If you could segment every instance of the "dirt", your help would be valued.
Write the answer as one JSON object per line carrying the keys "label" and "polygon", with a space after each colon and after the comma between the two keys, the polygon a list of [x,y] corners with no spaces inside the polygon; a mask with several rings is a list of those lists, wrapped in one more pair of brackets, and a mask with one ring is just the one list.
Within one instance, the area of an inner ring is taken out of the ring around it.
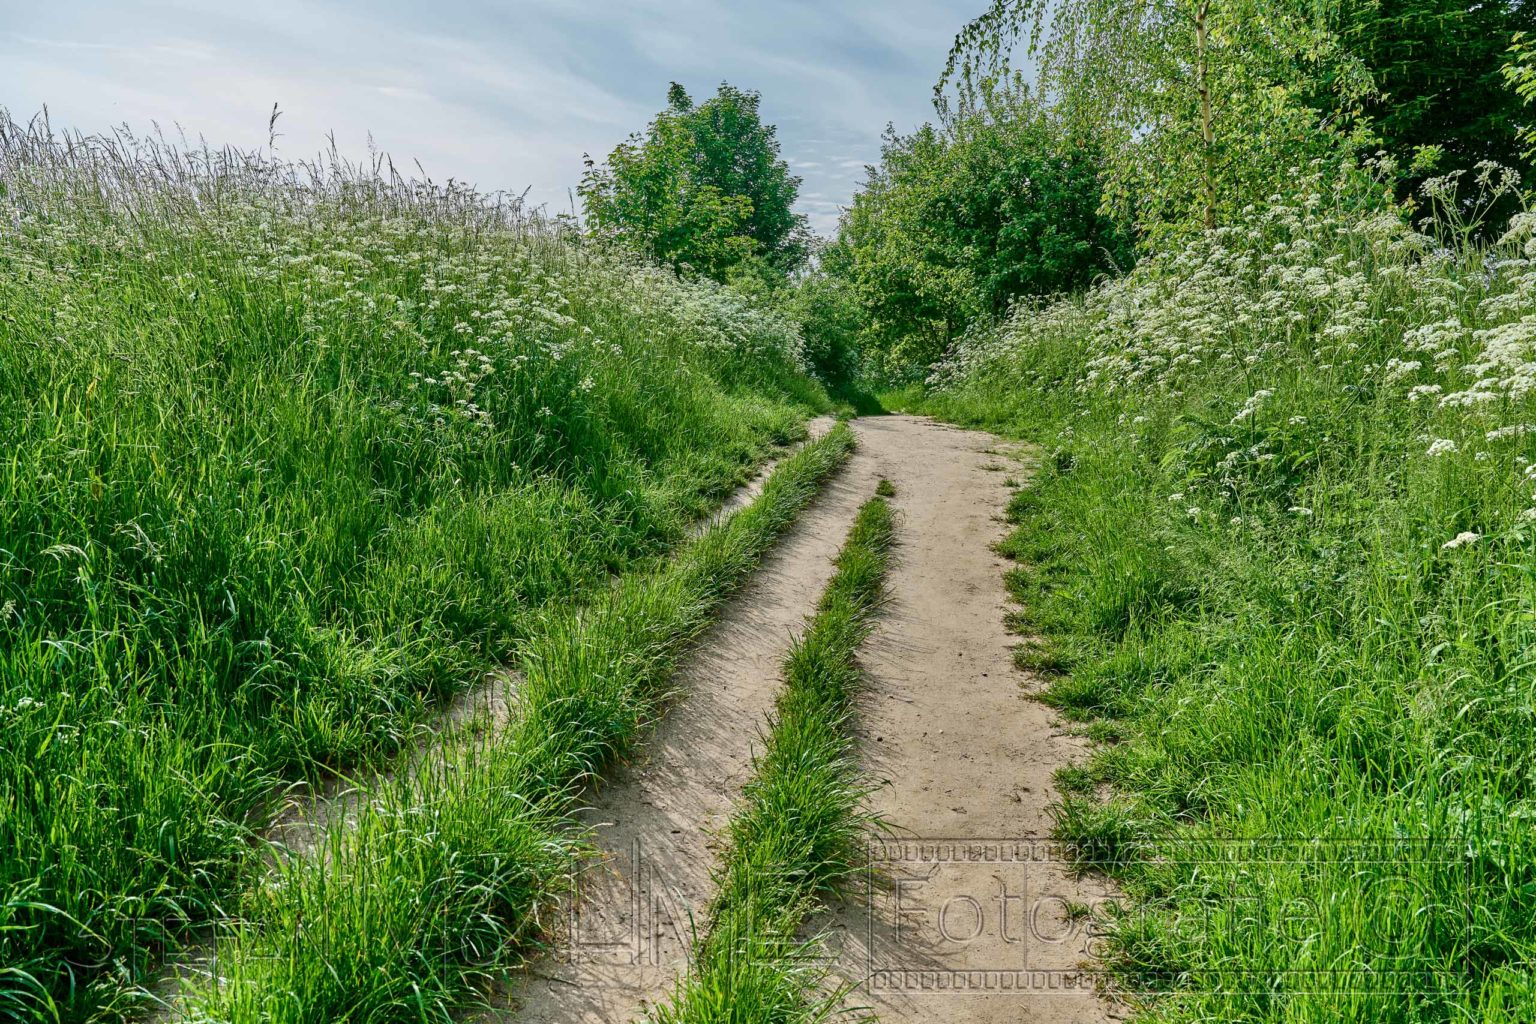
{"label": "dirt", "polygon": [[[991,548],[1007,531],[1001,517],[1010,492],[1001,469],[1016,468],[1018,456],[996,438],[908,417],[857,420],[858,450],[723,615],[679,673],[679,698],[640,746],[643,756],[619,772],[583,813],[604,859],[585,875],[552,944],[559,954],[537,963],[479,1020],[536,1023],[633,1021],[667,996],[685,969],[693,924],[703,924],[723,829],[749,775],[792,634],[813,610],[853,516],[883,476],[895,483],[898,542],[888,605],[860,659],[869,675],[857,725],[866,769],[881,783],[872,807],[890,826],[890,840],[872,836],[869,883],[826,921],[843,976],[855,986],[848,1005],[870,1007],[888,1022],[1104,1021],[1114,1008],[1094,995],[1089,925],[1068,918],[1070,904],[1094,905],[1111,894],[1097,882],[1074,879],[1049,836],[1054,769],[1078,757],[1082,748],[1027,691],[1040,683],[1012,667],[1003,561]],[[984,986],[980,992],[955,991],[957,983]]]}
{"label": "dirt", "polygon": [[780,668],[792,641],[833,574],[832,562],[861,504],[873,495],[878,478],[871,462],[856,455],[825,487],[745,586],[732,597],[694,652],[683,661],[675,678],[677,695],[665,714],[639,742],[637,759],[619,769],[581,812],[601,859],[581,875],[577,898],[566,902],[552,944],[557,953],[535,964],[475,1020],[527,1022],[630,1022],[669,994],[686,965],[695,923],[702,924],[713,889],[712,875],[724,830],[761,747],[762,729],[781,684]]}
{"label": "dirt", "polygon": [[885,1022],[1083,1022],[1111,1020],[1113,1006],[1094,995],[1091,954],[1095,937],[1088,921],[1068,919],[1070,906],[1099,906],[1112,895],[1098,880],[1075,879],[1050,836],[1054,771],[1082,755],[1083,741],[1068,734],[1048,708],[1028,696],[1041,682],[1014,668],[1010,650],[1019,640],[1004,628],[1009,602],[1003,579],[1007,564],[992,548],[1008,531],[1002,517],[1010,492],[1000,468],[1021,455],[995,437],[907,417],[859,420],[860,457],[894,483],[898,546],[889,582],[890,599],[860,659],[867,676],[858,727],[864,766],[880,784],[871,807],[891,828],[890,840],[873,839],[867,885],[834,915],[832,935],[846,979],[861,986],[849,1001],[873,1009]]}

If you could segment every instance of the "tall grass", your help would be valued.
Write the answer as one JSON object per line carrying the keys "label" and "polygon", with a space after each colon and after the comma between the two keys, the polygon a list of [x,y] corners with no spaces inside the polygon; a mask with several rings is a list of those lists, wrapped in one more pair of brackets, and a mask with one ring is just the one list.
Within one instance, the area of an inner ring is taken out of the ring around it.
{"label": "tall grass", "polygon": [[426,714],[486,665],[518,658],[547,625],[547,609],[607,593],[611,578],[664,552],[774,444],[802,435],[801,418],[826,398],[802,370],[795,330],[730,293],[592,249],[503,198],[401,178],[385,162],[288,164],[260,154],[214,151],[128,137],[56,137],[44,122],[18,126],[0,112],[0,678],[0,1015],[87,1015],[149,968],[160,952],[246,884],[259,858],[251,841],[282,783],[391,758]]}
{"label": "tall grass", "polygon": [[782,462],[754,503],[723,521],[653,573],[632,574],[587,609],[555,612],[529,647],[512,724],[490,743],[451,751],[432,770],[397,783],[364,808],[356,822],[335,825],[318,857],[293,858],[253,895],[242,919],[221,943],[216,977],[190,998],[195,1019],[276,1024],[385,1019],[448,1020],[495,972],[520,956],[538,928],[538,912],[559,889],[577,852],[561,819],[580,787],[631,740],[644,718],[654,710],[675,655],[707,624],[711,610],[750,570],[853,447],[852,432],[843,426]]}
{"label": "tall grass", "polygon": [[1126,989],[1147,993],[1142,1020],[1517,1021],[1536,1019],[1536,576],[1536,407],[1536,216],[1521,215],[1497,244],[1473,243],[1464,213],[1509,184],[1486,168],[1474,178],[1431,183],[1442,215],[1418,234],[1395,212],[1357,212],[1332,195],[1300,193],[1179,252],[1164,254],[1080,299],[1020,312],[1003,330],[960,351],[917,404],[941,416],[1034,438],[1045,453],[1038,483],[1014,502],[1013,583],[1037,642],[1023,657],[1059,672],[1048,698],[1103,743],[1058,810],[1059,829],[1089,865],[1108,868],[1125,884],[1133,910],[1108,916],[1111,961]]}
{"label": "tall grass", "polygon": [[837,569],[804,633],[794,643],[785,664],[784,685],[768,728],[766,746],[729,829],[730,846],[716,874],[717,890],[688,972],[669,1002],[652,1011],[648,1019],[659,1024],[823,1021],[836,1014],[843,992],[828,986],[824,957],[800,936],[806,920],[826,894],[858,868],[868,819],[860,807],[865,792],[848,727],[859,680],[855,651],[870,631],[872,615],[882,595],[894,527],[892,512],[884,497],[874,497],[863,505],[836,560]]}

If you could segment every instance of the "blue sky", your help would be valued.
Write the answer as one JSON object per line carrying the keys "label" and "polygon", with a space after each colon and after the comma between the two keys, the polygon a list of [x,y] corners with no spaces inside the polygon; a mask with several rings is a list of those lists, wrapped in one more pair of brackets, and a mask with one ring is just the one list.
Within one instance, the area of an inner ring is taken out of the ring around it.
{"label": "blue sky", "polygon": [[829,232],[868,164],[878,158],[880,134],[888,121],[905,130],[930,116],[930,90],[955,32],[984,0],[631,0],[603,3],[568,0],[380,0],[307,3],[296,0],[60,0],[11,4],[0,24],[0,102],[19,120],[47,105],[56,124],[91,131],[126,122],[133,129],[177,125],[216,144],[261,145],[272,103],[282,106],[280,155],[312,156],[332,130],[343,152],[365,153],[369,136],[403,166],[418,161],[437,180],[453,176],[487,189],[530,190],[530,200],[566,211],[585,151],[600,157],[662,107],[668,81],[679,80],[699,99],[724,79],[762,92],[765,116],[778,125],[785,155],[803,180],[801,207],[819,231]]}

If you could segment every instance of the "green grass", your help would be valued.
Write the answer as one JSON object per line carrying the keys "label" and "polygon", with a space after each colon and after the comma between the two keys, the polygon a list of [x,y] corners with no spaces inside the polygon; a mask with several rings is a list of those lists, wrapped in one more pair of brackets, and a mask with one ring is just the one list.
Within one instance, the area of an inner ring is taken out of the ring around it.
{"label": "green grass", "polygon": [[1327,201],[1273,207],[1077,300],[1021,313],[1000,333],[961,352],[926,395],[885,396],[886,403],[1028,438],[1043,448],[1043,469],[1009,510],[1017,528],[1002,549],[1019,563],[1008,582],[1023,605],[1024,661],[1059,672],[1046,698],[1101,743],[1089,764],[1065,771],[1057,826],[1088,868],[1108,869],[1123,885],[1135,910],[1112,920],[1108,959],[1127,990],[1150,992],[1139,1018],[1150,1021],[1524,1021],[1536,1019],[1536,591],[1532,464],[1536,454],[1529,360],[1536,342],[1536,249],[1529,220],[1497,248],[1443,252],[1387,218],[1333,210]]}
{"label": "green grass", "polygon": [[273,1024],[396,1019],[447,1021],[488,980],[523,956],[537,935],[537,913],[565,884],[578,849],[562,819],[582,787],[628,746],[643,721],[655,712],[676,655],[707,625],[714,606],[743,579],[853,447],[851,430],[841,425],[780,463],[756,501],[708,531],[653,572],[632,574],[586,609],[553,612],[526,652],[513,722],[488,743],[449,752],[425,773],[387,787],[351,822],[333,826],[319,856],[291,858],[247,899],[241,918],[219,942],[219,979],[190,995],[196,1019]]}
{"label": "green grass", "polygon": [[837,559],[837,570],[806,630],[795,642],[785,663],[785,683],[769,725],[765,750],[730,826],[730,846],[716,874],[716,890],[701,937],[696,941],[690,970],[668,1002],[648,1017],[657,1024],[820,1021],[836,1012],[842,992],[827,985],[827,971],[815,945],[800,938],[805,920],[836,885],[858,869],[868,816],[860,809],[865,790],[847,727],[860,678],[853,655],[871,628],[871,615],[881,598],[894,526],[890,508],[882,496],[864,503]]}
{"label": "green grass", "polygon": [[198,924],[215,918],[261,871],[259,833],[284,785],[391,762],[419,724],[486,667],[536,656],[552,622],[678,547],[690,525],[828,401],[802,370],[794,328],[726,291],[593,250],[498,198],[400,180],[375,168],[285,165],[231,151],[189,153],[130,138],[64,141],[0,119],[0,420],[7,426],[0,458],[0,1016],[83,1017],[102,1012]]}

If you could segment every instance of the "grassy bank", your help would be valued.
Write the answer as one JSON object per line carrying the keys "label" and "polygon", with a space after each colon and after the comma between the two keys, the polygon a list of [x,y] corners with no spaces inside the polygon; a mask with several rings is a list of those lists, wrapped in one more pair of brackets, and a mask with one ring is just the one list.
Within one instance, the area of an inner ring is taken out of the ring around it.
{"label": "grassy bank", "polygon": [[283,783],[391,759],[423,718],[486,665],[527,657],[555,607],[584,602],[679,543],[692,522],[826,400],[801,369],[798,334],[729,292],[595,251],[500,199],[398,179],[387,167],[296,166],[231,151],[189,153],[130,139],[59,139],[0,117],[0,417],[7,425],[0,473],[0,1014],[86,1016],[249,881],[259,860],[250,841]]}
{"label": "grassy bank", "polygon": [[1047,698],[1101,741],[1086,771],[1065,772],[1058,828],[1087,862],[1121,879],[1136,911],[1111,917],[1110,961],[1127,989],[1152,993],[1142,1020],[1521,1021],[1536,1015],[1536,681],[1535,472],[1536,218],[1523,216],[1499,245],[1472,245],[1441,220],[1436,239],[1412,232],[1394,214],[1357,215],[1321,195],[1265,210],[1077,299],[1019,312],[1001,331],[976,339],[939,370],[928,393],[897,396],[893,403],[1028,438],[1042,446],[1042,471],[1013,504],[1012,585],[1023,604],[1021,661],[1058,674]]}
{"label": "grassy bank", "polygon": [[713,608],[750,570],[852,449],[852,431],[842,425],[781,463],[756,501],[709,530],[653,573],[632,574],[586,609],[555,611],[527,650],[512,724],[489,743],[450,752],[423,775],[397,782],[350,822],[334,825],[319,857],[293,858],[255,893],[218,953],[220,978],[191,997],[198,1019],[271,1024],[407,1018],[445,1021],[487,980],[523,954],[540,910],[565,881],[576,851],[560,818],[585,783],[626,746],[655,707],[676,656],[708,622]]}
{"label": "grassy bank", "polygon": [[893,533],[892,512],[883,497],[864,503],[836,560],[837,570],[805,632],[795,642],[785,664],[784,685],[768,728],[766,747],[729,830],[730,846],[716,875],[716,894],[692,957],[692,967],[668,1004],[654,1010],[648,1018],[658,1024],[819,1021],[835,1010],[840,993],[825,988],[826,970],[799,936],[806,918],[819,906],[818,898],[859,867],[866,820],[860,809],[863,787],[847,726],[860,675],[853,656],[871,627],[870,617],[881,596]]}

